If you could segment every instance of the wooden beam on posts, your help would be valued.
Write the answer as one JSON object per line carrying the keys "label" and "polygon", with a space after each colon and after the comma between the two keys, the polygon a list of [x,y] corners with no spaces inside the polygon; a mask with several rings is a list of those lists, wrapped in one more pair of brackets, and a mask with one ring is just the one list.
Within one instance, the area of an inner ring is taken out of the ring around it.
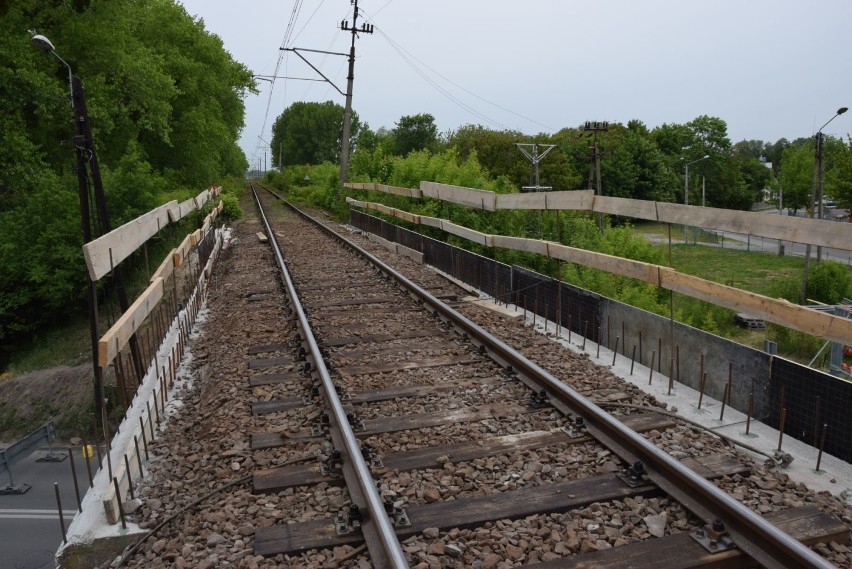
{"label": "wooden beam on posts", "polygon": [[121,349],[126,345],[148,315],[152,312],[163,295],[164,285],[162,278],[158,278],[151,284],[98,342],[98,363],[101,368],[105,367],[111,363]]}
{"label": "wooden beam on posts", "polygon": [[844,344],[852,344],[852,320],[817,311],[781,300],[767,297],[697,277],[680,273],[672,268],[579,249],[547,241],[515,237],[489,235],[437,218],[420,216],[421,224],[442,229],[453,234],[487,246],[499,247],[536,253],[633,278],[740,312],[745,312],[796,330]]}
{"label": "wooden beam on posts", "polygon": [[83,250],[90,278],[96,281],[109,273],[113,265],[117,265],[144,244],[169,222],[168,210],[177,205],[177,201],[172,201],[149,212],[135,219],[84,245]]}

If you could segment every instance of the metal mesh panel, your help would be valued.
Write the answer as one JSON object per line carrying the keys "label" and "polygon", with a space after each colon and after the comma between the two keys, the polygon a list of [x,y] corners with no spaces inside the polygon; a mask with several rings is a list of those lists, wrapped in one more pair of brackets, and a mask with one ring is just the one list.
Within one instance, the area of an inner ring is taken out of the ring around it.
{"label": "metal mesh panel", "polygon": [[547,313],[547,318],[555,321],[558,305],[557,301],[558,295],[558,285],[551,278],[517,266],[512,266],[513,302],[525,310],[543,316]]}
{"label": "metal mesh panel", "polygon": [[[779,426],[782,405],[786,409],[785,434],[817,447],[822,434],[823,425],[827,425],[824,451],[845,461],[852,462],[852,383],[775,356],[772,361],[771,372],[768,425]],[[784,394],[783,404],[781,398],[782,387]]]}
{"label": "metal mesh panel", "polygon": [[574,332],[582,334],[598,343],[601,335],[599,312],[601,296],[572,285],[560,283],[560,324]]}
{"label": "metal mesh panel", "polygon": [[599,318],[598,314],[600,299],[598,295],[520,267],[513,266],[512,284],[512,301],[526,310],[548,318],[563,327],[580,334],[588,334],[589,339],[598,340]]}
{"label": "metal mesh panel", "polygon": [[398,241],[401,245],[422,253],[423,251],[423,238],[419,233],[399,227],[398,226],[397,233]]}
{"label": "metal mesh panel", "polygon": [[212,226],[204,236],[198,246],[199,263],[202,267],[206,265],[214,248],[216,234],[215,230]]}
{"label": "metal mesh panel", "polygon": [[393,242],[397,242],[397,226],[391,223],[380,220],[380,231],[379,235],[386,240]]}
{"label": "metal mesh panel", "polygon": [[454,248],[454,276],[463,282],[482,290],[483,273],[482,269],[483,261],[487,264],[491,260],[462,249]]}
{"label": "metal mesh panel", "polygon": [[355,210],[350,209],[350,224],[355,227],[361,230],[372,234],[382,236],[382,226],[384,223],[381,219]]}
{"label": "metal mesh panel", "polygon": [[440,270],[444,271],[445,273],[452,274],[453,265],[452,256],[452,247],[445,243],[429,238],[423,237],[423,244],[424,263],[431,265]]}

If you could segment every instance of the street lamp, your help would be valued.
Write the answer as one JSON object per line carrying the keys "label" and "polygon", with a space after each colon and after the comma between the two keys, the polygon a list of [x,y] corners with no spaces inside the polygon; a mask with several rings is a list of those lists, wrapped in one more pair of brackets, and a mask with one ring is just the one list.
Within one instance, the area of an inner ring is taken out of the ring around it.
{"label": "street lamp", "polygon": [[[841,107],[836,112],[815,134],[815,154],[812,192],[809,207],[809,217],[814,218],[814,208],[816,207],[818,211],[818,216],[821,221],[823,212],[822,208],[823,196],[823,139],[822,130],[831,122],[840,115],[848,111],[848,107]],[[800,302],[804,305],[807,295],[807,277],[809,272],[810,264],[811,245],[807,244],[804,264]],[[817,261],[821,260],[822,247],[818,245],[817,252]]]}
{"label": "street lamp", "polygon": [[[685,178],[684,201],[685,205],[689,205],[688,196],[689,166],[691,165],[709,158],[711,156],[708,154],[685,165]],[[685,243],[688,243],[688,227],[684,225],[684,235]]]}
{"label": "street lamp", "polygon": [[54,46],[48,38],[39,34],[35,34],[31,39],[30,44],[42,50],[50,53],[55,57],[68,69],[69,79],[69,85],[71,96],[71,105],[74,106],[73,77],[73,73],[70,65],[57,54]]}
{"label": "street lamp", "polygon": [[[88,118],[85,93],[80,79],[74,75],[71,66],[57,54],[54,46],[48,38],[39,34],[33,34],[30,43],[35,47],[51,54],[68,69],[69,81],[75,131],[73,142],[76,158],[76,168],[81,218],[81,230],[84,244],[93,240],[92,225],[90,215],[89,180],[93,187],[93,198],[101,229],[104,234],[112,230],[107,210],[105,196],[90,124]],[[108,436],[103,389],[103,374],[98,362],[98,330],[97,297],[95,284],[87,270],[90,329],[94,375],[94,384],[96,416],[103,428],[104,436]],[[122,312],[126,312],[129,306],[122,275],[119,267],[113,267],[113,279]],[[131,357],[138,377],[142,378],[144,370],[136,338],[134,334],[130,340]]]}

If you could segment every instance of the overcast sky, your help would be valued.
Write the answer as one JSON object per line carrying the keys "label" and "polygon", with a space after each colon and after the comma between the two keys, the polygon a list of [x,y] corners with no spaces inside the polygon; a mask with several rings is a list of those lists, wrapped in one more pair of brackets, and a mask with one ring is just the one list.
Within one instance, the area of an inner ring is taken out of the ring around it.
{"label": "overcast sky", "polygon": [[[684,123],[704,114],[725,120],[730,140],[757,139],[771,142],[811,135],[842,106],[852,106],[852,2],[848,0],[718,0],[700,2],[681,0],[514,0],[359,0],[359,10],[376,29],[373,35],[362,34],[357,41],[353,108],[371,128],[390,127],[402,116],[430,112],[442,133],[470,123],[533,134],[579,125],[589,120],[623,122],[637,118],[650,128],[665,123]],[[353,21],[350,0],[303,0],[296,15],[293,0],[182,0],[189,13],[203,20],[207,29],[222,38],[226,50],[256,74],[274,75],[282,46],[348,53],[351,34],[338,30],[341,20]],[[345,99],[327,83],[277,79],[274,85],[259,81],[260,94],[246,99],[246,123],[240,144],[250,159],[263,156],[259,137],[270,141],[273,120],[295,101],[333,101],[343,105]],[[346,57],[304,53],[341,91],[346,91]],[[277,75],[318,79],[318,75],[292,53],[285,53]],[[834,120],[823,132],[839,136],[852,132],[851,112]],[[288,21],[296,20],[287,40]]]}

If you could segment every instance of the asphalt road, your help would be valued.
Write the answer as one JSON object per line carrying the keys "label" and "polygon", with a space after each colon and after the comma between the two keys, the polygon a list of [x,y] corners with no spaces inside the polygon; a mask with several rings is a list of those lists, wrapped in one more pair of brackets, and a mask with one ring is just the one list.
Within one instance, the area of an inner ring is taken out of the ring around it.
{"label": "asphalt road", "polygon": [[[51,569],[55,567],[55,554],[62,541],[62,533],[59,518],[54,483],[59,483],[61,501],[67,528],[76,512],[77,504],[70,464],[65,448],[54,447],[54,453],[67,456],[62,462],[38,462],[37,459],[45,457],[48,453],[46,449],[35,451],[32,455],[13,465],[12,472],[14,484],[30,484],[30,491],[20,495],[0,495],[0,569]],[[74,458],[77,471],[81,500],[88,487],[86,468],[77,446]],[[9,475],[3,472],[0,476],[0,488],[9,484]]]}

